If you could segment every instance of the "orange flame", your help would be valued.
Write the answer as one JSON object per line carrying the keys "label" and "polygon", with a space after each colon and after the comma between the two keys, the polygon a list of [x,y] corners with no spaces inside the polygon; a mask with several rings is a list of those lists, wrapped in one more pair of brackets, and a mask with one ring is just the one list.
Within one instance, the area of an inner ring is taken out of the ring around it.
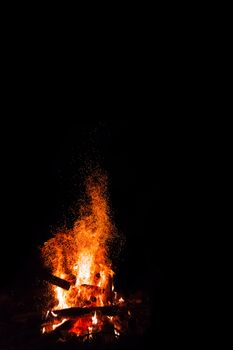
{"label": "orange flame", "polygon": [[[70,289],[67,291],[59,287],[53,286],[54,298],[57,304],[56,309],[61,309],[75,306],[79,307],[100,306],[111,304],[111,296],[113,288],[112,282],[112,278],[114,274],[111,267],[111,263],[108,257],[108,244],[114,236],[115,232],[115,228],[110,219],[110,212],[106,189],[107,177],[98,171],[93,176],[88,178],[86,182],[86,193],[87,201],[81,207],[79,219],[74,224],[73,229],[59,232],[46,242],[42,248],[42,256],[47,267],[51,270],[54,275],[67,280],[72,283]],[[86,318],[86,326],[90,327],[97,322],[97,318],[95,314],[93,320]],[[80,329],[80,320],[74,328]]]}

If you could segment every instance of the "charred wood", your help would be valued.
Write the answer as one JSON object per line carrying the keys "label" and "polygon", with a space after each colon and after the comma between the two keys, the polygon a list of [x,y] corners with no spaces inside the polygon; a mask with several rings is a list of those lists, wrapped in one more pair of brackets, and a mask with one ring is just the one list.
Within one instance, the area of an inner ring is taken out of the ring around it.
{"label": "charred wood", "polygon": [[44,269],[41,273],[41,278],[46,281],[52,284],[62,288],[66,290],[69,290],[71,283],[54,275],[45,270]]}

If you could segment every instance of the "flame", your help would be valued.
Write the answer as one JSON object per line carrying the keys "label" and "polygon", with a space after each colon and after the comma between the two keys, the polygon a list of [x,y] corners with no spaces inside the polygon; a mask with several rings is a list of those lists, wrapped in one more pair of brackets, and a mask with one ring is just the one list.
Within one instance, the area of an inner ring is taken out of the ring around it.
{"label": "flame", "polygon": [[[111,267],[111,262],[108,256],[108,249],[109,243],[116,233],[115,228],[111,221],[106,188],[107,180],[106,176],[98,171],[86,180],[86,201],[81,205],[79,217],[75,222],[72,229],[65,229],[57,233],[43,245],[41,250],[43,259],[45,264],[52,272],[55,275],[70,282],[71,286],[68,291],[56,286],[51,286],[57,310],[75,306],[78,307],[101,306],[111,304],[112,296],[115,293],[112,281],[114,273]],[[93,328],[98,322],[96,313],[91,317],[85,317],[79,318],[70,331],[74,332],[78,335]]]}
{"label": "flame", "polygon": [[89,337],[89,339],[92,339],[93,337],[91,333],[92,333],[92,329],[94,329],[92,327],[88,327]]}
{"label": "flame", "polygon": [[120,335],[120,334],[116,329],[114,329],[114,333],[117,339]]}
{"label": "flame", "polygon": [[65,319],[67,318],[63,319],[60,323],[52,325],[52,329],[54,330],[55,329],[64,323],[67,319]]}
{"label": "flame", "polygon": [[96,312],[95,312],[93,317],[92,318],[92,322],[94,325],[98,323]]}

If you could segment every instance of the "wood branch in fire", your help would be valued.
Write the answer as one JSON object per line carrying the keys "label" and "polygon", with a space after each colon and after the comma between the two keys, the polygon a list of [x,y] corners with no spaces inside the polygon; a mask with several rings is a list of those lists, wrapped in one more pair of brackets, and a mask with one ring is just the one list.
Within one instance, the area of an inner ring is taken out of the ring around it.
{"label": "wood branch in fire", "polygon": [[119,306],[113,305],[115,306],[111,306],[91,307],[86,308],[74,307],[65,309],[57,310],[53,310],[52,315],[54,316],[50,316],[49,319],[53,319],[68,318],[72,319],[77,317],[95,313],[95,312],[99,312],[103,315],[112,316],[127,312],[128,309],[124,306]]}
{"label": "wood branch in fire", "polygon": [[62,288],[66,290],[69,290],[71,283],[52,274],[45,270],[43,270],[43,272],[41,274],[42,279],[52,284]]}

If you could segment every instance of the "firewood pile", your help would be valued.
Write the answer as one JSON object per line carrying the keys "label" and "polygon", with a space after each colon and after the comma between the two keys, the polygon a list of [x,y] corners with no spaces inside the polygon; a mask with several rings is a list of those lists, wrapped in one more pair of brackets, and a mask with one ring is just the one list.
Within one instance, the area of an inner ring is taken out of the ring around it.
{"label": "firewood pile", "polygon": [[[132,346],[135,348],[139,343],[147,329],[150,317],[149,312],[149,304],[138,299],[132,298],[129,302],[118,305],[85,308],[76,307],[60,310],[54,310],[45,315],[38,310],[37,298],[41,291],[37,291],[37,297],[25,297],[20,300],[17,296],[4,293],[0,294],[0,350],[12,350],[17,349],[21,350],[64,349],[83,349],[112,349],[124,349]],[[79,327],[79,321],[83,324],[88,323],[96,314],[101,325],[101,331],[94,327],[84,334],[77,336],[77,333],[72,332],[73,326]],[[56,324],[57,321],[58,326],[43,334],[43,327],[47,327],[47,331],[50,326]],[[114,325],[112,320],[114,317]]]}

